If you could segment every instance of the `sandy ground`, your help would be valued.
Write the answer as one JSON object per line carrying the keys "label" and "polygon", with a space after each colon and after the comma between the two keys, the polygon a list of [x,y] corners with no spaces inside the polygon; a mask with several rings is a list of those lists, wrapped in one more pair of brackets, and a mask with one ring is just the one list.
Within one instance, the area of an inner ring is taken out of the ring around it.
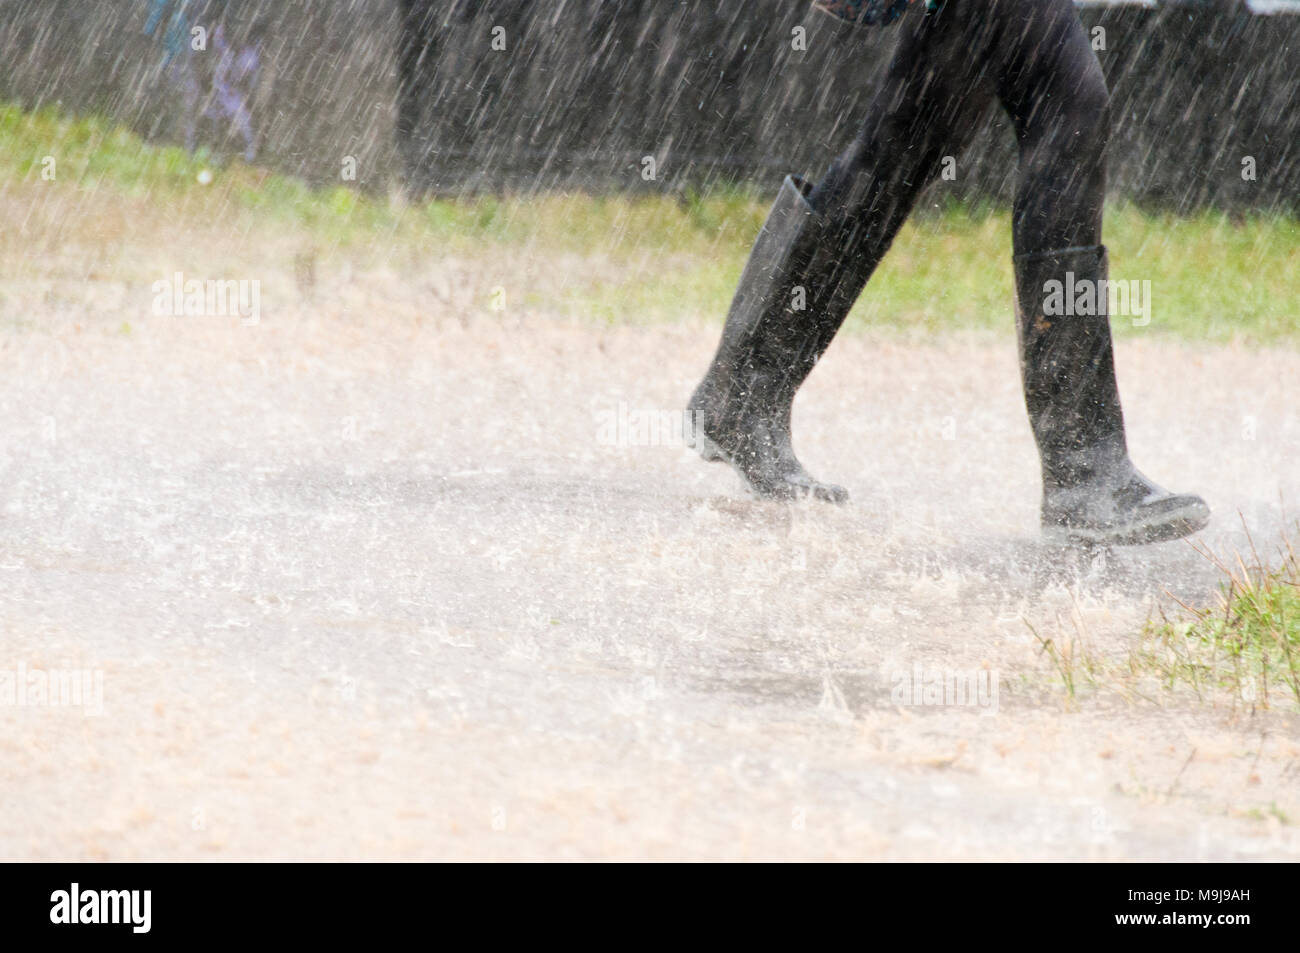
{"label": "sandy ground", "polygon": [[[112,305],[88,317],[77,285],[10,285],[0,357],[0,670],[78,670],[103,689],[98,705],[0,704],[0,858],[45,860],[450,858],[1251,859],[1300,855],[1300,739],[1294,714],[1217,705],[1146,684],[1139,695],[1098,687],[1071,701],[1034,636],[1084,641],[1099,658],[1124,660],[1153,607],[1212,597],[1218,571],[1185,543],[1082,556],[1047,548],[1036,539],[1037,465],[1021,402],[1011,336],[912,341],[860,332],[837,342],[796,405],[797,444],[810,469],[850,487],[848,507],[751,501],[727,468],[702,463],[669,432],[637,432],[634,415],[676,412],[711,353],[717,326],[602,329],[561,315],[465,308],[454,280],[403,290],[384,276],[345,275],[291,307],[266,306],[256,327],[223,317],[150,317],[146,283],[110,287]],[[1300,496],[1297,354],[1190,348],[1154,338],[1123,341],[1119,365],[1137,463],[1161,482],[1203,493],[1217,514],[1201,540],[1222,551],[1244,545],[1243,520],[1262,552],[1276,545],[1286,502]],[[972,704],[912,704],[898,689],[938,672],[982,678],[997,691]]]}

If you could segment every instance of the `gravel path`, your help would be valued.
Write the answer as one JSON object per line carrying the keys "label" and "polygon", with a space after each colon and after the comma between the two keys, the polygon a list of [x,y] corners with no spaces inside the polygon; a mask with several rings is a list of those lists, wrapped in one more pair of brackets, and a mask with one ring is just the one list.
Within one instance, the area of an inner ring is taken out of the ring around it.
{"label": "gravel path", "polygon": [[[0,704],[0,859],[497,858],[946,858],[1242,859],[1298,856],[1300,740],[1294,715],[1216,709],[1177,695],[1127,701],[1104,689],[1070,702],[1031,631],[1060,640],[1082,631],[1092,653],[1123,659],[1153,607],[1212,597],[1218,572],[1186,543],[1084,557],[1047,548],[1035,536],[1037,472],[1009,335],[918,341],[858,333],[836,343],[796,406],[797,446],[812,471],[850,487],[848,507],[750,501],[727,469],[705,464],[679,445],[673,417],[708,358],[717,329],[700,326],[606,329],[531,313],[415,322],[382,317],[382,296],[334,314],[293,309],[248,328],[226,318],[138,318],[120,330],[51,310],[32,329],[8,332],[0,353],[0,670],[85,672],[103,705]],[[1221,551],[1244,545],[1243,520],[1263,553],[1276,545],[1285,502],[1300,499],[1300,358],[1294,353],[1199,349],[1146,338],[1121,342],[1120,371],[1136,462],[1161,483],[1203,493],[1216,517],[1200,540]],[[941,674],[985,687],[973,704],[917,704],[899,692]]]}

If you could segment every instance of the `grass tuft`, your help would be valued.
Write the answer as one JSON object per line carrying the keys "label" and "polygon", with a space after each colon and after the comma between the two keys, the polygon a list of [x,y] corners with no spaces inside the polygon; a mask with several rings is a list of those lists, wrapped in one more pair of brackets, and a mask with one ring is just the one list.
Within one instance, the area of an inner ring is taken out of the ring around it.
{"label": "grass tuft", "polygon": [[1256,708],[1281,707],[1282,702],[1300,706],[1300,565],[1293,544],[1285,542],[1280,567],[1265,569],[1254,555],[1250,565],[1239,555],[1227,562],[1202,549],[1204,555],[1215,562],[1226,575],[1217,606],[1187,609],[1188,617],[1172,620],[1165,617],[1147,624],[1142,647],[1134,657],[1136,668],[1158,674],[1167,687],[1189,685],[1202,699],[1225,691],[1234,700]]}

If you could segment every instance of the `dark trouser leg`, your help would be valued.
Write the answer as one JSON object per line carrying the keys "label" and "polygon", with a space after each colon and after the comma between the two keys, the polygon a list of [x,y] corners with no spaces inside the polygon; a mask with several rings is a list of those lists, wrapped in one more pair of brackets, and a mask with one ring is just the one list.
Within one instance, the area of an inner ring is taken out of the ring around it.
{"label": "dark trouser leg", "polygon": [[[1007,19],[998,42],[998,95],[1014,123],[1020,148],[1020,164],[1013,218],[1021,365],[1027,407],[1043,467],[1043,526],[1051,537],[1099,544],[1152,542],[1186,535],[1204,526],[1209,510],[1199,497],[1170,494],[1143,477],[1130,463],[1117,387],[1107,304],[1107,257],[1101,239],[1109,113],[1105,79],[1069,0],[1015,0],[1020,16]],[[1070,289],[1091,286],[1092,300],[1077,301]]]}
{"label": "dark trouser leg", "polygon": [[1109,138],[1109,95],[1102,70],[1070,0],[1015,0],[1021,16],[1006,19],[998,44],[998,97],[1012,120],[1021,154],[1013,213],[1013,246],[1016,254],[1100,244],[1106,179],[1105,156]]}
{"label": "dark trouser leg", "polygon": [[936,16],[909,15],[900,26],[905,31],[859,136],[835,161],[822,183],[814,190],[788,179],[753,249],[727,319],[718,353],[691,401],[705,457],[730,462],[759,495],[782,498],[809,494],[838,502],[848,495],[840,488],[814,480],[799,463],[792,449],[790,415],[793,397],[829,343],[944,155],[954,154],[993,98],[993,81],[981,65],[990,58],[977,52],[993,35],[972,4],[956,4]]}

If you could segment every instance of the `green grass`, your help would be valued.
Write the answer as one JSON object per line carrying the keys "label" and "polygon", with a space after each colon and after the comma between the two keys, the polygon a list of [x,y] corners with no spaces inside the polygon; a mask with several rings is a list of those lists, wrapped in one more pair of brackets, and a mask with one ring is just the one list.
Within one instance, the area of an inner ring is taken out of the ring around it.
{"label": "green grass", "polygon": [[[427,262],[447,255],[546,260],[579,255],[594,267],[578,267],[533,303],[617,324],[723,314],[770,197],[735,187],[687,196],[597,196],[561,194],[430,200],[413,206],[342,187],[314,189],[291,177],[147,142],[102,120],[0,105],[0,180],[26,187],[70,188],[226,224],[243,233],[271,227],[299,229],[305,238],[328,250],[367,250],[381,262]],[[1114,321],[1118,335],[1172,334],[1201,340],[1288,344],[1300,335],[1300,221],[1263,215],[1236,222],[1212,211],[1184,218],[1149,214],[1126,204],[1109,209],[1105,237],[1111,252],[1112,278],[1152,281],[1152,324],[1138,329],[1125,318]],[[875,325],[929,334],[952,329],[1011,329],[1010,215],[1005,211],[946,207],[906,225],[854,312],[850,326]],[[47,184],[41,179],[43,157],[56,157],[57,180]],[[215,175],[209,186],[196,182],[204,168]]]}
{"label": "green grass", "polygon": [[1176,698],[1214,707],[1300,711],[1300,564],[1293,543],[1286,541],[1276,568],[1267,568],[1253,551],[1249,567],[1243,556],[1234,557],[1231,565],[1203,548],[1199,551],[1219,568],[1225,579],[1216,605],[1193,607],[1184,605],[1172,616],[1163,610],[1143,627],[1136,646],[1124,658],[1095,653],[1077,619],[1072,632],[1062,629],[1057,637],[1044,637],[1031,624],[1030,631],[1053,669],[1068,708],[1074,708],[1083,697],[1112,691],[1131,703],[1140,701],[1159,706]]}
{"label": "green grass", "polygon": [[1142,647],[1135,655],[1132,663],[1137,670],[1157,674],[1167,687],[1188,686],[1205,699],[1226,693],[1232,700],[1259,707],[1300,707],[1300,562],[1289,543],[1277,569],[1249,568],[1239,557],[1233,567],[1216,560],[1227,577],[1218,606],[1187,610],[1188,617],[1172,621],[1166,618],[1147,626]]}

